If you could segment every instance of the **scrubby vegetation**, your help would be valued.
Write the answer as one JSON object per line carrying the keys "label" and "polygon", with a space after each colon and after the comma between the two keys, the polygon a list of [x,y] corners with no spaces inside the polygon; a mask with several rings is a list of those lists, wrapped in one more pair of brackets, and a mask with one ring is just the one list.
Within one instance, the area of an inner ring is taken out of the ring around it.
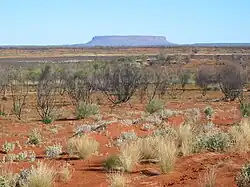
{"label": "scrubby vegetation", "polygon": [[[249,121],[250,109],[246,94],[244,95],[243,89],[247,84],[247,72],[243,65],[224,62],[218,67],[207,65],[198,67],[197,72],[185,66],[189,60],[174,56],[166,56],[162,55],[156,62],[143,64],[132,58],[122,58],[109,62],[96,61],[90,63],[80,64],[44,65],[35,69],[15,68],[10,68],[2,72],[3,77],[0,83],[0,90],[3,97],[0,104],[0,111],[1,119],[5,125],[3,129],[11,128],[10,134],[1,144],[1,164],[16,164],[26,162],[31,164],[45,158],[53,163],[58,163],[64,160],[68,163],[58,166],[41,162],[15,174],[2,172],[0,176],[0,186],[7,187],[51,187],[56,183],[69,183],[74,177],[74,168],[82,167],[82,173],[100,170],[104,172],[114,172],[107,175],[111,187],[127,186],[129,182],[127,176],[133,175],[135,171],[139,175],[166,175],[170,176],[177,172],[176,165],[187,158],[193,159],[196,154],[203,155],[209,153],[214,155],[233,154],[247,154],[250,150],[250,125]],[[217,171],[208,169],[202,179],[202,186],[215,186]],[[240,114],[245,119],[240,122],[240,118],[232,124],[226,124],[221,129],[219,118],[222,112],[231,112],[229,121]],[[249,182],[248,169],[248,164],[241,171],[235,180],[238,186],[248,186]],[[235,110],[220,108],[209,95],[210,91],[218,93],[221,98],[216,98],[216,101],[231,102]],[[199,89],[204,97],[199,96],[192,101],[192,94],[195,89]],[[145,174],[145,170],[152,166],[158,171]],[[17,127],[21,123],[26,123],[22,132]],[[195,108],[190,108],[184,104],[193,102]],[[6,110],[3,105],[11,102],[10,109]],[[19,142],[12,141],[13,137],[22,140]],[[188,90],[192,90],[188,96],[183,96]],[[104,106],[109,106],[113,110],[109,111]],[[97,161],[93,167],[92,159]],[[204,170],[205,166],[201,165],[200,170]],[[190,164],[191,171],[195,170]],[[73,167],[69,164],[75,162]],[[37,112],[31,112],[35,108]],[[33,116],[29,119],[29,113]],[[13,115],[16,119],[11,119]]]}

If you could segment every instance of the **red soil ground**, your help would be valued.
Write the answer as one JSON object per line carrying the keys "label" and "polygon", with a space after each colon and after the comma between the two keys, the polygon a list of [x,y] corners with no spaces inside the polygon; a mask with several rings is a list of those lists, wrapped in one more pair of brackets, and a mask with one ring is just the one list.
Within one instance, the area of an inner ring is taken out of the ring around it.
{"label": "red soil ground", "polygon": [[[46,146],[55,143],[61,143],[65,149],[68,138],[73,135],[75,127],[87,123],[94,122],[93,118],[81,120],[75,120],[72,112],[73,108],[65,102],[61,109],[61,115],[66,116],[67,120],[56,121],[48,125],[43,124],[38,121],[38,117],[35,110],[33,97],[30,96],[24,114],[24,121],[17,121],[13,115],[1,117],[0,122],[0,147],[6,141],[10,142],[19,141],[22,146],[22,150],[34,150],[37,156],[37,160],[42,160],[46,162],[50,162],[55,168],[65,162],[69,163],[74,169],[73,177],[68,183],[56,182],[56,186],[67,187],[80,187],[84,186],[97,187],[104,187],[108,186],[107,173],[102,167],[102,163],[108,155],[119,152],[117,148],[108,146],[111,140],[119,136],[122,132],[129,131],[133,131],[139,136],[143,136],[151,133],[153,131],[145,131],[141,129],[142,124],[131,125],[127,125],[119,121],[115,122],[108,126],[106,132],[90,134],[100,143],[100,149],[98,154],[93,156],[90,160],[85,161],[70,159],[67,155],[63,155],[60,159],[54,160],[46,160],[44,151]],[[130,181],[130,186],[153,186],[158,187],[162,186],[183,187],[198,187],[204,174],[211,165],[218,165],[217,172],[216,186],[221,187],[235,187],[234,178],[239,170],[250,158],[250,154],[230,153],[211,153],[207,152],[178,158],[174,170],[170,173],[165,175],[151,176],[146,176],[143,171],[147,170],[152,171],[160,171],[159,165],[153,164],[146,164],[138,165],[132,173],[126,175]],[[215,111],[213,122],[220,127],[225,128],[239,122],[241,118],[237,102],[204,102],[205,98],[200,98],[200,94],[195,92],[189,92],[184,94],[181,100],[166,100],[166,108],[171,109],[182,110],[190,108],[198,108],[202,110],[208,105],[212,106]],[[135,98],[132,102],[133,109],[128,105],[117,106],[110,115],[109,108],[107,104],[103,103],[100,108],[103,119],[116,119],[120,118],[126,120],[139,118],[144,110],[145,104],[140,104]],[[35,128],[40,129],[44,138],[41,146],[32,147],[30,146],[25,146],[29,132]],[[15,162],[9,166],[15,171],[19,171],[20,169],[29,167],[32,163],[26,162]],[[185,117],[181,115],[177,115],[169,118],[169,124],[179,125],[183,122]],[[212,97],[220,97],[219,93],[208,93]],[[6,105],[7,112],[11,106],[8,100]],[[58,132],[52,132],[52,128],[56,128]],[[3,151],[0,155],[1,160],[4,156]],[[20,149],[16,149],[15,152],[20,152]]]}

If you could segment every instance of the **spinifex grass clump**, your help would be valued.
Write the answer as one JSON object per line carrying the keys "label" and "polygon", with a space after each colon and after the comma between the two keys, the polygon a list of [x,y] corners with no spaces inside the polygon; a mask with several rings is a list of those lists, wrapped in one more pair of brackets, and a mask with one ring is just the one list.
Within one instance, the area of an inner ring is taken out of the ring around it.
{"label": "spinifex grass clump", "polygon": [[82,159],[86,160],[90,158],[92,154],[96,152],[97,151],[99,147],[99,143],[97,141],[85,134],[86,135],[79,136],[81,137],[76,137],[69,139],[68,144],[68,151],[70,155],[75,155],[81,158]]}
{"label": "spinifex grass clump", "polygon": [[40,162],[35,167],[31,167],[29,175],[28,175],[26,183],[22,186],[27,187],[53,187],[54,185],[56,175],[56,171],[51,167],[48,164]]}
{"label": "spinifex grass clump", "polygon": [[158,150],[159,162],[162,173],[165,174],[171,172],[173,170],[174,166],[177,156],[177,150],[175,142],[171,140],[161,139],[158,143],[157,148]]}
{"label": "spinifex grass clump", "polygon": [[112,173],[108,175],[108,178],[110,183],[110,187],[126,187],[127,185],[127,179],[124,175],[123,173],[118,173],[119,172],[115,173]]}
{"label": "spinifex grass clump", "polygon": [[130,142],[123,145],[122,146],[120,150],[119,159],[122,165],[123,170],[126,172],[132,172],[133,169],[140,159],[140,153],[139,144],[136,142]]}

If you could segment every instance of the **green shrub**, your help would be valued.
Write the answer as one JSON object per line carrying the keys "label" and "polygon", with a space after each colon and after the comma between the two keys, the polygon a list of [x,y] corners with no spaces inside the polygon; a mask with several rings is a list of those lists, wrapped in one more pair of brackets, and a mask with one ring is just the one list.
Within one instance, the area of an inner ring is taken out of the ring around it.
{"label": "green shrub", "polygon": [[122,166],[122,164],[119,158],[120,157],[116,155],[112,155],[110,156],[104,161],[103,166],[106,170],[110,171],[115,170],[119,170]]}
{"label": "green shrub", "polygon": [[53,119],[51,117],[47,117],[43,119],[42,118],[42,122],[45,124],[49,124],[53,122]]}
{"label": "green shrub", "polygon": [[152,114],[164,108],[164,104],[163,101],[155,99],[154,99],[150,101],[146,107],[146,112],[150,113],[151,114]]}
{"label": "green shrub", "polygon": [[76,115],[77,119],[83,119],[90,116],[94,115],[99,114],[99,109],[98,105],[92,104],[82,103],[77,107],[76,111]]}
{"label": "green shrub", "polygon": [[211,118],[214,112],[213,108],[209,106],[207,106],[204,110],[204,112],[207,118]]}
{"label": "green shrub", "polygon": [[14,143],[9,142],[5,142],[2,146],[2,150],[7,153],[10,152],[14,151],[15,147],[16,144]]}
{"label": "green shrub", "polygon": [[220,151],[218,152],[225,151],[231,146],[231,136],[227,133],[222,132],[218,131],[214,131],[216,132],[210,132],[199,135],[195,138],[194,149],[193,147],[193,152],[198,152],[206,150],[208,151],[215,152]]}
{"label": "green shrub", "polygon": [[249,163],[244,166],[243,167],[240,172],[238,176],[236,176],[235,181],[236,181],[236,185],[239,187],[249,187],[250,185],[250,165]]}
{"label": "green shrub", "polygon": [[249,117],[250,115],[250,103],[248,103],[242,102],[240,105],[240,110],[243,117]]}

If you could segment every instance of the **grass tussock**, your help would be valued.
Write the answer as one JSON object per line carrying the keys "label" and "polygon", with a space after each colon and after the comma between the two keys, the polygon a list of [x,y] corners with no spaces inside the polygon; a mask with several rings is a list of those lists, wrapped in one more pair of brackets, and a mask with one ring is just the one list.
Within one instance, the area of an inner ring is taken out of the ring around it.
{"label": "grass tussock", "polygon": [[177,149],[176,144],[175,142],[171,140],[161,139],[162,140],[158,142],[157,150],[158,149],[159,162],[162,173],[165,174],[171,172],[173,170],[174,166],[177,156]]}
{"label": "grass tussock", "polygon": [[16,186],[16,175],[12,172],[10,168],[9,168],[5,165],[2,166],[4,167],[0,168],[0,186],[3,187],[9,187]]}
{"label": "grass tussock", "polygon": [[177,129],[177,140],[178,146],[180,150],[181,155],[186,156],[193,152],[193,142],[195,135],[192,126],[188,124],[184,125],[180,125]]}
{"label": "grass tussock", "polygon": [[65,163],[66,164],[63,164],[61,168],[60,168],[58,173],[59,181],[66,182],[70,181],[70,180],[72,177],[74,171],[73,169],[69,164]]}
{"label": "grass tussock", "polygon": [[154,136],[156,137],[151,136],[150,137],[142,138],[137,140],[138,146],[140,153],[140,159],[143,160],[157,160],[158,158],[158,152],[157,147],[159,140],[160,142],[160,137]]}
{"label": "grass tussock", "polygon": [[121,163],[122,167],[125,172],[132,172],[132,171],[137,163],[139,162],[140,158],[140,151],[139,144],[136,142],[130,142],[121,146],[119,157],[119,159]]}
{"label": "grass tussock", "polygon": [[230,133],[232,137],[233,143],[233,145],[231,149],[232,151],[241,152],[249,152],[250,150],[250,125],[249,120],[245,119],[237,126],[235,126],[230,129]]}
{"label": "grass tussock", "polygon": [[42,162],[39,162],[36,167],[32,167],[30,173],[28,177],[27,183],[25,183],[23,187],[53,187],[56,175],[56,171],[51,167],[47,164]]}
{"label": "grass tussock", "polygon": [[112,173],[108,175],[108,179],[110,184],[110,187],[126,187],[127,185],[127,179],[124,175],[123,173]]}
{"label": "grass tussock", "polygon": [[205,176],[201,179],[200,184],[201,187],[215,187],[216,185],[216,169],[213,165],[213,167],[209,168],[204,175]]}
{"label": "grass tussock", "polygon": [[69,154],[73,155],[77,155],[78,156],[82,159],[86,160],[90,158],[94,152],[95,153],[98,149],[99,148],[99,144],[97,141],[85,134],[85,135],[78,137],[76,137],[69,139],[68,144],[68,150]]}

